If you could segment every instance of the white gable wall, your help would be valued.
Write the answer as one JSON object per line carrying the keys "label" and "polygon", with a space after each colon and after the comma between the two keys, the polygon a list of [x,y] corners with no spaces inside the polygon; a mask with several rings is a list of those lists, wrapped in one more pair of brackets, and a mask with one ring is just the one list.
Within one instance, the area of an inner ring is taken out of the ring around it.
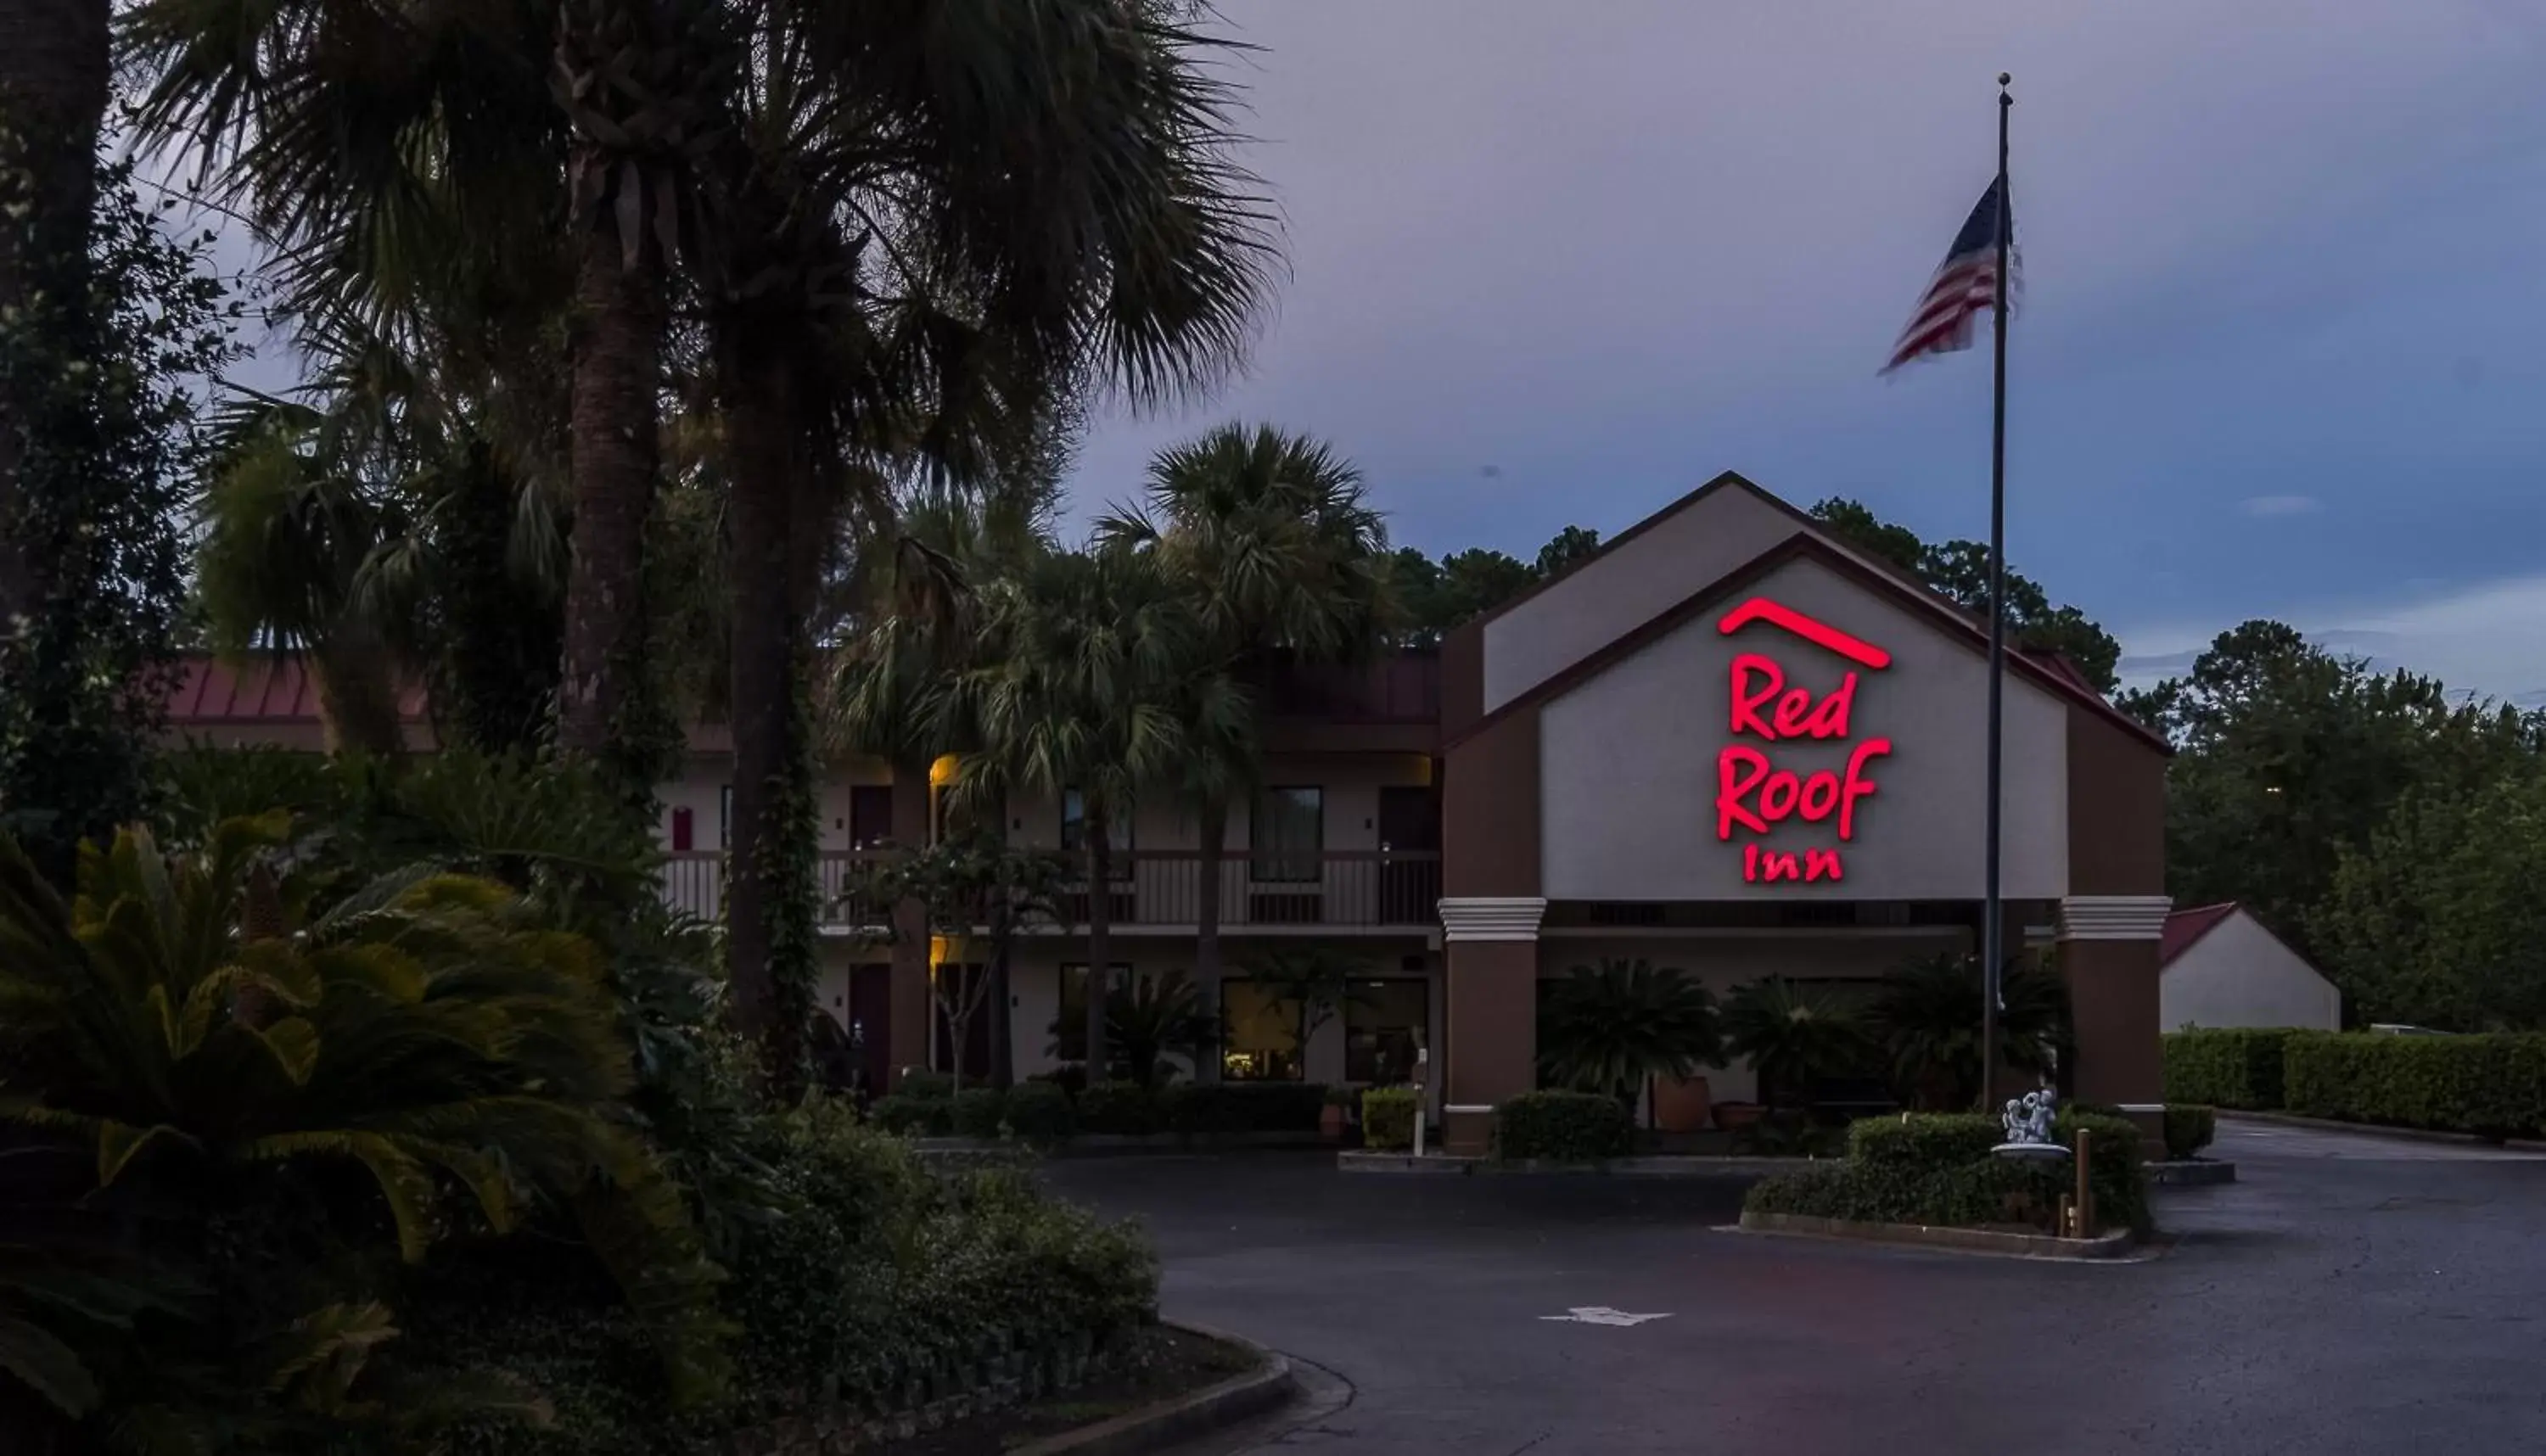
{"label": "white gable wall", "polygon": [[2239,909],[2165,966],[2161,979],[2161,1027],[2171,1032],[2189,1025],[2207,1028],[2273,1027],[2335,1030],[2340,1026],[2340,995],[2334,985],[2243,909]]}

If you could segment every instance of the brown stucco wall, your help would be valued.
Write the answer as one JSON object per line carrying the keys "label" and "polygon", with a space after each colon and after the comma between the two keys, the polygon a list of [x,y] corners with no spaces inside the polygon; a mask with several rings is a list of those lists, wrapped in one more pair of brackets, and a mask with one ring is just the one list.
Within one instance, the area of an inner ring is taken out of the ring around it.
{"label": "brown stucco wall", "polygon": [[2165,754],[2114,722],[2074,706],[2068,714],[2069,894],[2082,896],[2164,894]]}
{"label": "brown stucco wall", "polygon": [[1444,896],[1453,897],[1537,896],[1540,882],[1540,717],[1535,705],[1524,705],[1448,749],[1443,760]]}
{"label": "brown stucco wall", "polygon": [[2079,1100],[2111,1104],[2152,1104],[2163,1100],[2158,943],[2153,940],[2068,940],[2059,945],[2059,965],[2071,996],[2078,1047],[2075,1093]]}
{"label": "brown stucco wall", "polygon": [[[1535,1020],[1539,947],[1534,941],[1456,941],[1445,947],[1447,991],[1444,1044],[1447,1106],[1491,1106],[1532,1089],[1535,1083]],[[1489,1113],[1448,1113],[1444,1117],[1444,1141],[1448,1152],[1482,1154],[1488,1149],[1492,1119]]]}

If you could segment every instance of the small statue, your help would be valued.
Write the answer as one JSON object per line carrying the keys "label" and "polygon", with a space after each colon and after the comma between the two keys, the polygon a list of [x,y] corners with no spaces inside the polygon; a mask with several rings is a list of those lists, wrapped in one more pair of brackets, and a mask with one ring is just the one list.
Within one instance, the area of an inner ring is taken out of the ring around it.
{"label": "small statue", "polygon": [[2053,1130],[2056,1113],[2056,1095],[2048,1090],[2039,1090],[2006,1102],[2002,1118],[2008,1145],[2056,1146]]}

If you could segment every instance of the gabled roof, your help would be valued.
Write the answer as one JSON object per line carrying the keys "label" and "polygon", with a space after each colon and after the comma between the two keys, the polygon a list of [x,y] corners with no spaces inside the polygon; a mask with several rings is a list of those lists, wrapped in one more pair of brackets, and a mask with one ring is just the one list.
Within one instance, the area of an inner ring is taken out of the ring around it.
{"label": "gabled roof", "polygon": [[2242,906],[2234,900],[2209,905],[2176,910],[2169,914],[2163,928],[2160,945],[2160,966],[2170,963],[2212,930],[2238,913]]}
{"label": "gabled roof", "polygon": [[[1686,624],[1710,605],[1738,594],[1742,586],[1795,559],[1811,559],[1919,615],[1978,650],[1987,651],[1987,625],[1914,579],[1845,548],[1800,513],[1737,476],[1727,475],[1665,510],[1675,511],[1729,481],[1772,501],[1802,524],[1800,529],[1750,560],[1695,588],[1670,607],[1495,707],[1445,738],[1445,744],[1468,738],[1519,709],[1555,699],[1664,635]],[[2008,671],[2111,723],[2163,755],[2172,755],[2172,745],[2162,735],[2108,701],[2072,668],[2064,669],[2033,654],[2009,650],[2004,660]],[[1573,571],[1598,569],[1597,556]],[[1459,629],[1464,632],[1481,630],[1482,618]]]}

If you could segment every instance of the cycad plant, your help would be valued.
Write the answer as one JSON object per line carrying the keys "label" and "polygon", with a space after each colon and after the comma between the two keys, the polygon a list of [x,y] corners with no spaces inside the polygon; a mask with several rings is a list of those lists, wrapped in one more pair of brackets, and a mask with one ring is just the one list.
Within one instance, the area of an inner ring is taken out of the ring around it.
{"label": "cycad plant", "polygon": [[1596,966],[1577,967],[1547,990],[1540,1017],[1540,1073],[1548,1083],[1611,1095],[1632,1106],[1653,1077],[1688,1077],[1723,1056],[1717,1009],[1711,992],[1677,969],[1657,968],[1646,959],[1605,958]]}
{"label": "cycad plant", "polygon": [[1860,1015],[1828,988],[1802,985],[1772,974],[1738,987],[1726,1002],[1722,1022],[1726,1051],[1748,1060],[1765,1090],[1793,1100],[1807,1093],[1814,1079],[1845,1070],[1863,1056],[1868,1044]]}
{"label": "cycad plant", "polygon": [[[1869,1027],[1889,1056],[1896,1079],[1910,1101],[1931,1110],[1960,1110],[1972,1106],[1981,1089],[1984,984],[1978,957],[1946,953],[1910,961],[1887,975],[1868,1012]],[[2001,979],[2001,1006],[1997,1023],[2001,1065],[2021,1072],[2046,1075],[2055,1069],[2058,1050],[2066,1038],[2069,1008],[2066,987],[2055,975],[2020,960],[2009,964]]]}
{"label": "cycad plant", "polygon": [[[139,828],[83,851],[76,898],[62,899],[10,841],[0,843],[0,1118],[84,1152],[100,1199],[178,1200],[216,1210],[241,1187],[282,1176],[306,1189],[362,1188],[374,1215],[333,1200],[348,1229],[384,1214],[389,1243],[411,1263],[444,1232],[475,1223],[500,1234],[533,1220],[577,1229],[656,1336],[676,1398],[706,1396],[722,1380],[712,1265],[703,1257],[685,1201],[624,1110],[634,1085],[632,1047],[594,945],[580,936],[542,927],[505,885],[422,866],[378,878],[305,920],[272,865],[290,824],[282,813],[216,824],[198,851],[168,856]],[[329,1305],[301,1321],[386,1327],[385,1317]],[[329,1165],[360,1175],[347,1185]]]}

